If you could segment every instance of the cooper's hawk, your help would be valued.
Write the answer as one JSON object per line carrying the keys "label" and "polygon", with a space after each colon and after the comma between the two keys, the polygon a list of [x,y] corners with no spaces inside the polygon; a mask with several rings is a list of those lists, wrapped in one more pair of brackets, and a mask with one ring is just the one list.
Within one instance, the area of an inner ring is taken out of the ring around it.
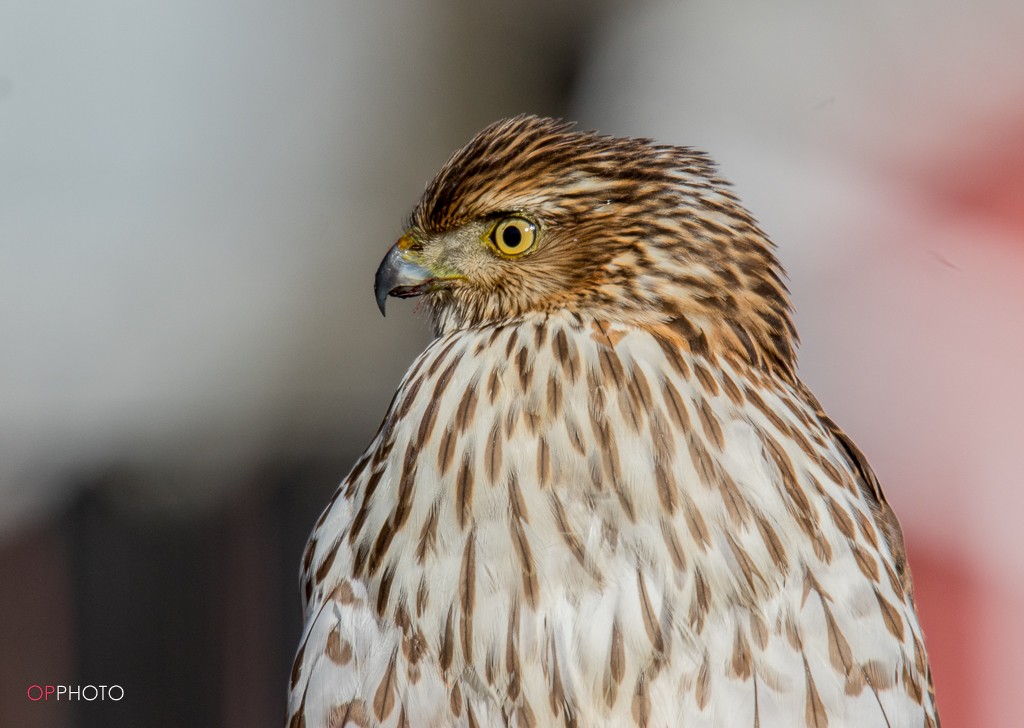
{"label": "cooper's hawk", "polygon": [[825,413],[797,376],[789,298],[772,245],[700,152],[578,131],[557,120],[520,117],[492,124],[454,155],[429,185],[402,236],[377,271],[376,292],[381,309],[387,296],[424,296],[437,336],[405,376],[378,433],[317,522],[304,556],[301,575],[306,622],[291,678],[289,717],[291,727],[362,726],[938,726],[938,718],[899,525],[863,455]]}

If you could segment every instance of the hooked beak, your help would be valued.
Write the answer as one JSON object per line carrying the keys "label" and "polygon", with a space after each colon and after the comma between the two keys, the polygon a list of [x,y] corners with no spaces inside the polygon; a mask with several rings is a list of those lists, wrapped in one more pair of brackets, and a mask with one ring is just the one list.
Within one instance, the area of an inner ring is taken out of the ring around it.
{"label": "hooked beak", "polygon": [[375,277],[374,288],[375,298],[382,315],[385,315],[385,306],[388,295],[402,298],[413,297],[426,293],[435,279],[433,274],[425,268],[409,260],[405,255],[413,243],[408,236],[403,236],[396,244],[392,246],[378,268]]}

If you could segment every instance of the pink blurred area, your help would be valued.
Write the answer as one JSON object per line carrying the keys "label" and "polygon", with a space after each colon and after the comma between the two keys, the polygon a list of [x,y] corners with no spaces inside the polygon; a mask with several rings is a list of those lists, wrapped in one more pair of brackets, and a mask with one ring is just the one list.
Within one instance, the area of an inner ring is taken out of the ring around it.
{"label": "pink blurred area", "polygon": [[1019,523],[1024,507],[1024,376],[1024,8],[1024,4],[992,0],[979,3],[869,2],[853,4],[787,3],[655,3],[640,13],[621,13],[596,45],[578,104],[581,113],[613,132],[640,133],[709,149],[774,240],[790,275],[801,339],[801,373],[831,413],[865,450],[903,523],[944,725],[1017,726],[1024,645],[1024,536]]}
{"label": "pink blurred area", "polygon": [[872,226],[879,233],[846,261],[853,274],[838,275],[826,292],[831,304],[841,307],[837,330],[859,341],[839,371],[830,368],[820,374],[831,399],[869,452],[906,529],[919,605],[935,674],[935,684],[946,725],[1017,725],[1017,686],[1022,676],[1024,588],[1024,542],[1018,519],[1024,508],[1024,468],[1019,454],[1024,443],[1024,382],[1020,375],[1024,352],[1024,102],[1018,89],[979,118],[965,120],[932,146],[869,161],[910,193],[905,203],[913,209],[882,213]]}

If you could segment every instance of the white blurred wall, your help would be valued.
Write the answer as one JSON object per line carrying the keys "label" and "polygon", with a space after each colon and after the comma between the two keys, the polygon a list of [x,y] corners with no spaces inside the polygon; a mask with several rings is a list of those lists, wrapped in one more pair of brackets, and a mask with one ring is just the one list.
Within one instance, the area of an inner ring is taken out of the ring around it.
{"label": "white blurred wall", "polygon": [[480,6],[458,0],[288,3],[277,0],[148,2],[11,0],[0,9],[0,531],[54,504],[81,473],[112,462],[182,471],[135,494],[164,508],[184,507],[229,487],[233,470],[269,454],[337,447],[340,437],[355,451],[369,440],[402,373],[429,336],[409,305],[393,305],[383,321],[372,300],[372,273],[425,184],[447,156],[475,130],[503,114],[557,110],[581,30],[598,5],[575,1],[553,8],[534,0],[513,6]]}

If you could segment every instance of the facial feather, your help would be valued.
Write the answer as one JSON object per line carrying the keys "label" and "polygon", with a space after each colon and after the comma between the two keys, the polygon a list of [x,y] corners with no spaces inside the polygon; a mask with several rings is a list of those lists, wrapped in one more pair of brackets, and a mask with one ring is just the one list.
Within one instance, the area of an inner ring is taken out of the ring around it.
{"label": "facial feather", "polygon": [[[562,121],[523,116],[491,124],[452,157],[430,184],[411,215],[408,233],[418,242],[417,261],[456,278],[428,293],[430,310],[438,333],[490,323],[515,321],[532,312],[576,311],[619,323],[655,327],[686,321],[682,335],[702,338],[712,349],[763,366],[791,372],[795,365],[796,337],[782,271],[768,239],[718,175],[707,156],[690,148],[658,145],[644,139],[615,138],[577,130]],[[504,260],[484,240],[494,222],[511,215],[519,215],[537,224],[537,246],[520,257]]]}

